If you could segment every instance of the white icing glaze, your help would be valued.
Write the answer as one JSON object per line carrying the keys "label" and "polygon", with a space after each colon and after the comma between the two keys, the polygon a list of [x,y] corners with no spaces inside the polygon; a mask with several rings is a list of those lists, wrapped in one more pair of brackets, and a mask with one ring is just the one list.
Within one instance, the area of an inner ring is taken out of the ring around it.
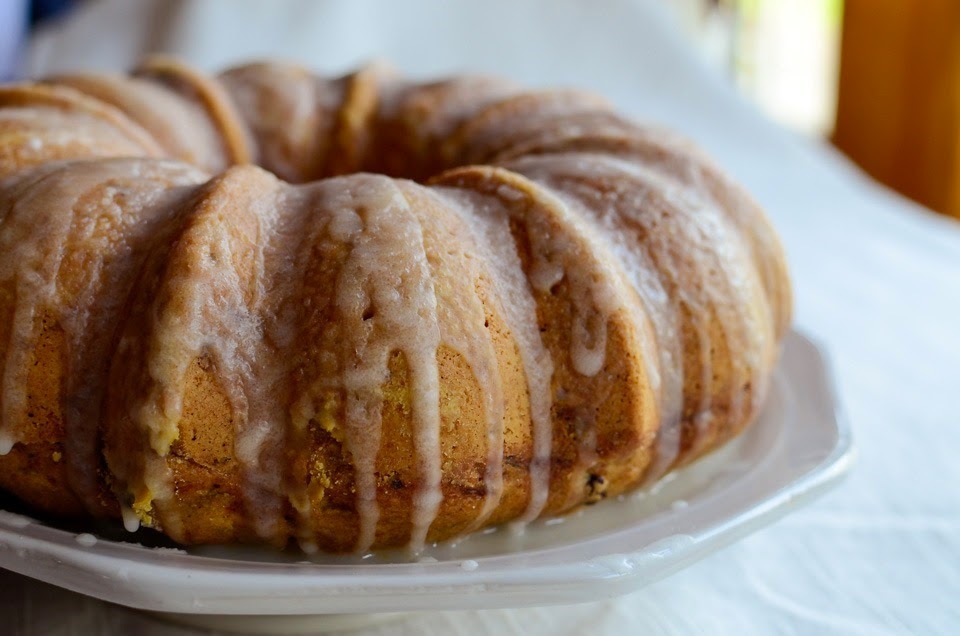
{"label": "white icing glaze", "polygon": [[[433,250],[435,259],[431,266],[435,270],[445,270],[448,277],[452,271],[458,280],[444,286],[444,297],[437,307],[441,342],[459,353],[466,361],[480,389],[486,427],[486,463],[483,476],[484,502],[476,518],[463,533],[468,533],[482,525],[499,505],[503,490],[504,399],[501,378],[492,339],[488,334],[484,306],[476,290],[481,278],[493,275],[488,259],[478,259],[473,256],[471,236],[464,227],[451,236],[437,236],[438,241],[425,247]],[[446,198],[431,197],[435,207],[423,214],[421,223],[430,221],[430,213],[437,214],[444,209],[469,226],[472,208]]]}
{"label": "white icing glaze", "polygon": [[12,449],[16,443],[16,439],[10,431],[5,429],[0,431],[0,456],[7,455]]}
{"label": "white icing glaze", "polygon": [[[275,387],[287,376],[286,360],[273,339],[265,337],[266,327],[274,327],[275,304],[285,295],[264,293],[282,280],[270,276],[282,273],[274,262],[285,258],[275,230],[281,210],[278,204],[277,181],[257,168],[234,168],[211,182],[182,219],[184,229],[166,263],[163,283],[151,313],[149,353],[145,362],[152,381],[146,395],[133,409],[134,419],[147,433],[152,452],[147,463],[144,480],[168,526],[176,508],[171,470],[165,459],[180,434],[185,380],[189,368],[199,359],[209,359],[230,404],[234,430],[234,451],[244,474],[248,514],[259,537],[275,540],[282,529],[278,523],[285,498],[282,485],[282,452],[288,418]],[[242,202],[233,195],[244,191]]]}
{"label": "white icing glaze", "polygon": [[[103,109],[95,99],[47,96],[53,106],[0,108],[0,140],[27,131],[13,142],[0,144],[0,175],[60,157],[155,153],[159,147],[205,165],[246,158],[251,137],[264,164],[291,180],[378,164],[377,153],[411,153],[410,175],[439,163],[498,157],[512,170],[487,170],[484,183],[447,180],[428,188],[364,174],[297,188],[282,184],[254,167],[233,168],[197,191],[177,187],[199,182],[198,173],[157,163],[93,164],[49,194],[51,169],[40,167],[0,195],[0,285],[13,290],[11,333],[0,375],[0,456],[22,439],[28,369],[41,317],[63,329],[69,350],[63,406],[65,460],[75,488],[92,511],[98,494],[96,432],[112,334],[123,329],[114,367],[136,377],[115,390],[124,406],[115,424],[139,426],[148,447],[142,459],[115,462],[124,522],[131,531],[140,518],[176,537],[188,530],[174,480],[174,445],[182,434],[186,377],[197,363],[228,400],[233,430],[232,456],[242,475],[246,519],[260,538],[279,544],[292,535],[307,552],[320,542],[314,516],[327,514],[322,484],[293,480],[288,458],[310,461],[310,423],[331,417],[329,395],[341,396],[333,420],[320,422],[352,459],[358,532],[354,549],[364,554],[380,540],[380,498],[392,496],[378,466],[391,361],[398,354],[405,360],[405,403],[398,405],[409,419],[416,478],[410,522],[410,549],[421,551],[440,510],[448,470],[443,451],[440,400],[444,383],[437,360],[447,347],[462,357],[480,388],[485,434],[482,461],[483,501],[466,532],[483,527],[500,505],[504,490],[504,394],[498,356],[486,317],[501,317],[517,350],[527,385],[531,430],[530,495],[519,525],[541,516],[550,500],[554,425],[577,438],[577,464],[556,479],[569,494],[553,511],[583,502],[599,464],[597,411],[614,376],[607,368],[611,319],[625,321],[656,402],[660,428],[648,477],[655,480],[679,460],[706,449],[720,426],[741,423],[758,409],[785,315],[778,248],[767,226],[753,234],[747,213],[733,211],[724,185],[692,163],[682,170],[651,155],[563,154],[564,146],[614,145],[619,136],[644,136],[592,97],[574,93],[522,94],[500,83],[412,85],[384,79],[370,68],[341,81],[320,80],[293,66],[253,66],[229,72],[220,84],[174,62],[148,64],[145,80],[77,78],[71,83],[120,108]],[[550,353],[540,332],[537,302],[559,292],[570,311],[569,349]],[[153,233],[152,297],[138,300],[135,326],[120,310]],[[558,370],[600,388],[591,410],[554,414],[571,385],[554,386]],[[332,268],[333,289],[310,293],[310,269]],[[522,227],[527,255],[513,239],[513,224]],[[154,101],[168,103],[177,112],[163,117]],[[71,267],[84,267],[84,276],[62,278]],[[332,262],[314,263],[320,252]]]}
{"label": "white icing glaze", "polygon": [[413,551],[421,550],[442,499],[440,457],[439,380],[436,357],[440,341],[436,296],[423,242],[423,230],[403,194],[392,181],[383,177],[359,176],[350,179],[346,188],[327,191],[322,206],[330,215],[330,237],[350,248],[338,275],[335,302],[341,334],[340,365],[342,386],[346,395],[345,419],[346,445],[354,460],[360,528],[355,551],[366,552],[374,542],[378,517],[376,460],[381,441],[380,436],[383,399],[381,387],[387,381],[389,357],[396,350],[403,354],[409,369],[414,441],[420,482],[414,495],[410,546]]}
{"label": "white icing glaze", "polygon": [[160,224],[170,219],[168,210],[183,196],[176,186],[197,182],[203,176],[182,164],[164,163],[145,164],[139,160],[117,160],[99,163],[84,162],[71,165],[69,171],[54,167],[39,178],[21,183],[22,191],[10,186],[16,202],[3,214],[0,235],[0,281],[15,281],[17,299],[13,328],[22,335],[10,341],[3,364],[4,376],[2,421],[7,439],[16,440],[16,432],[7,429],[16,422],[23,422],[27,408],[26,377],[42,318],[49,321],[46,330],[62,330],[66,338],[66,355],[62,387],[63,451],[72,488],[92,513],[99,511],[97,464],[97,426],[105,384],[109,347],[127,291],[131,286],[146,243]]}
{"label": "white icing glaze", "polygon": [[[643,165],[675,185],[675,189],[689,198],[695,198],[697,207],[710,207],[715,211],[705,219],[705,230],[714,244],[718,266],[722,268],[728,284],[728,291],[736,300],[730,301],[732,306],[739,306],[740,314],[725,322],[725,328],[735,330],[736,361],[742,366],[740,383],[731,383],[730,399],[733,404],[734,421],[740,421],[759,411],[767,380],[762,370],[773,364],[777,345],[775,332],[783,318],[782,289],[780,285],[782,262],[770,256],[779,252],[775,235],[757,205],[734,185],[727,182],[698,150],[662,131],[647,132],[644,136],[645,142],[660,150]],[[753,385],[750,404],[746,403],[740,387],[748,384]]]}
{"label": "white icing glaze", "polygon": [[140,520],[136,513],[132,509],[132,508],[122,503],[121,502],[120,508],[123,526],[127,532],[133,533],[140,529]]}
{"label": "white icing glaze", "polygon": [[[744,387],[755,381],[760,362],[772,339],[768,325],[772,324],[768,307],[762,302],[759,313],[750,299],[764,297],[760,280],[754,268],[745,257],[749,251],[729,216],[701,191],[692,190],[663,173],[639,168],[636,164],[610,159],[643,181],[667,202],[678,221],[697,234],[696,244],[703,247],[697,254],[704,269],[702,286],[693,288],[703,292],[716,315],[728,355],[728,362],[733,365],[727,389],[727,398],[732,421],[739,422],[746,418],[748,411],[758,409],[757,396],[763,394],[762,390],[750,392],[755,403],[747,404],[744,398]],[[697,412],[693,419],[696,430],[692,453],[699,453],[715,416],[711,409],[711,391],[703,391]],[[702,386],[710,387],[712,380],[710,349],[703,349]],[[702,321],[698,321],[698,334],[702,343],[710,339],[702,333],[706,328]]]}
{"label": "white icing glaze", "polygon": [[96,545],[98,541],[97,537],[91,534],[87,533],[83,533],[76,535],[75,540],[78,544],[84,547],[92,547]]}
{"label": "white icing glaze", "polygon": [[[547,501],[550,479],[550,457],[552,446],[552,423],[551,418],[553,362],[540,337],[535,303],[513,241],[504,239],[511,236],[509,225],[510,211],[506,206],[497,206],[455,191],[445,191],[445,198],[452,198],[455,202],[452,207],[471,228],[484,261],[489,265],[500,310],[517,344],[527,382],[533,438],[533,451],[530,469],[531,495],[523,521],[529,521],[539,516]],[[481,522],[485,515],[481,512]]]}
{"label": "white icing glaze", "polygon": [[77,75],[52,78],[59,85],[66,85],[116,106],[151,133],[169,155],[183,160],[211,172],[221,171],[227,167],[228,163],[223,155],[218,132],[203,109],[191,101],[185,99],[158,83],[143,79],[103,75]]}
{"label": "white icing glaze", "polygon": [[[665,285],[677,285],[673,275],[675,267],[668,253],[661,251],[656,264],[647,250],[653,248],[649,242],[640,249],[622,225],[617,208],[599,197],[594,206],[580,204],[569,198],[567,204],[576,206],[580,218],[591,221],[596,229],[594,236],[605,244],[620,265],[643,307],[630,311],[647,316],[654,329],[656,341],[646,343],[643,349],[655,352],[655,356],[646,356],[647,372],[658,389],[661,422],[653,471],[658,472],[671,464],[679,452],[681,443],[679,423],[683,405],[683,387],[682,346],[676,300],[671,297]],[[610,177],[610,170],[583,156],[575,155],[566,156],[552,155],[513,162],[507,165],[538,181],[543,182],[561,191],[565,188],[554,180],[567,178],[587,191],[587,196],[598,197],[591,184],[580,183],[578,179]],[[645,210],[646,203],[642,197],[633,203],[634,210]]]}
{"label": "white icing glaze", "polygon": [[[529,288],[548,295],[555,284],[567,280],[569,298],[575,311],[570,356],[574,370],[585,376],[596,375],[603,367],[606,349],[606,323],[614,312],[629,306],[630,314],[643,317],[638,307],[634,306],[610,256],[600,249],[591,229],[559,199],[536,184],[517,175],[503,171],[487,171],[486,182],[477,185],[503,202],[502,206],[475,200],[472,206],[477,221],[482,221],[478,234],[486,238],[485,260],[494,264],[501,281],[512,278],[512,284],[500,287],[515,289],[514,294],[499,293],[509,307],[522,307],[519,299],[525,298],[529,309],[509,319],[510,327],[528,335],[518,338],[530,388],[535,450],[531,470],[531,499],[521,521],[531,521],[541,514],[549,493],[549,468],[552,434],[551,410],[553,365],[536,329],[538,323]],[[509,219],[524,225],[530,243],[531,267],[526,281],[512,241],[504,241],[502,237],[510,236]],[[577,474],[581,474],[597,462],[596,432],[592,427],[581,434]],[[579,488],[573,487],[567,505],[575,505],[582,495]],[[469,187],[471,182],[459,183],[455,173],[451,180],[462,187]],[[638,333],[648,333],[641,325]]]}
{"label": "white icing glaze", "polygon": [[[0,262],[0,280],[5,286],[12,286],[13,297],[20,300],[13,307],[10,328],[10,339],[7,345],[5,358],[2,362],[2,386],[0,392],[0,426],[5,440],[20,441],[21,431],[14,430],[15,422],[22,428],[28,400],[27,383],[29,360],[33,354],[38,314],[46,303],[51,305],[56,295],[56,277],[64,251],[61,244],[71,225],[71,215],[52,215],[48,226],[31,222],[29,216],[33,210],[27,206],[31,201],[19,202],[11,197],[2,218],[3,223],[0,227],[0,252],[5,256]],[[33,196],[43,196],[42,190]]]}
{"label": "white icing glaze", "polygon": [[[679,355],[683,348],[677,327],[680,323],[680,307],[685,307],[684,318],[691,327],[700,356],[694,367],[699,371],[699,403],[692,405],[694,430],[689,452],[698,452],[712,423],[713,348],[708,320],[712,314],[719,325],[725,348],[749,366],[766,338],[753,320],[744,317],[751,295],[756,293],[756,281],[745,283],[743,272],[750,272],[749,264],[744,262],[737,236],[721,213],[678,187],[676,183],[638,165],[599,155],[575,154],[537,157],[513,163],[520,171],[551,183],[566,180],[565,188],[578,187],[589,192],[597,187],[586,180],[602,183],[614,193],[614,204],[606,206],[593,195],[593,205],[583,205],[584,216],[597,219],[608,242],[614,246],[619,261],[626,265],[637,293],[643,299],[656,330],[661,357],[660,366],[666,372],[661,390],[664,421],[678,420],[682,411],[683,380]],[[661,425],[656,458],[649,472],[650,479],[659,478],[677,459],[681,446],[680,428]],[[731,377],[728,396],[735,419],[744,417],[741,386],[750,376],[735,370]],[[687,280],[682,282],[673,274],[681,268],[675,254],[682,254]],[[643,229],[639,239],[628,230],[632,223]],[[678,252],[674,242],[682,238],[685,252]],[[656,277],[660,279],[659,289],[650,287]],[[653,254],[655,261],[644,258],[644,253]],[[751,337],[751,326],[757,335]]]}

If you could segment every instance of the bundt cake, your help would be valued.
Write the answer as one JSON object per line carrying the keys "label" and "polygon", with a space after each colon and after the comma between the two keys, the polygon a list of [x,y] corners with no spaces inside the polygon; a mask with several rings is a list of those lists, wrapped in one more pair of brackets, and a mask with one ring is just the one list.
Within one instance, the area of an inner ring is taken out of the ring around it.
{"label": "bundt cake", "polygon": [[593,95],[570,91],[529,92],[497,79],[476,76],[413,84],[376,65],[339,79],[324,79],[290,63],[256,63],[210,77],[170,58],[151,58],[128,76],[77,74],[0,87],[0,487],[46,514],[70,518],[113,518],[157,529],[181,544],[258,543],[342,552],[409,546],[412,550],[492,525],[559,514],[650,482],[727,441],[758,415],[790,316],[790,289],[779,241],[759,207],[693,146],[669,133],[631,123]]}

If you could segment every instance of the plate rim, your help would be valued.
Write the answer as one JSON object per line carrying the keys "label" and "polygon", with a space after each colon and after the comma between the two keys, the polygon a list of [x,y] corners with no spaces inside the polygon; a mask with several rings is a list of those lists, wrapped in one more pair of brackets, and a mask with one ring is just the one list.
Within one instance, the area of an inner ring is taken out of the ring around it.
{"label": "plate rim", "polygon": [[[793,329],[785,338],[781,364],[789,347],[794,356],[807,356],[824,397],[823,414],[836,438],[830,451],[803,472],[764,497],[705,528],[695,536],[677,533],[636,549],[605,552],[599,556],[536,563],[537,559],[592,544],[613,544],[626,538],[644,524],[621,528],[566,545],[459,560],[430,563],[387,563],[366,565],[266,563],[188,555],[151,548],[147,559],[143,546],[103,541],[115,552],[135,551],[137,559],[85,550],[75,540],[76,534],[32,520],[34,536],[8,522],[0,522],[0,567],[86,595],[138,609],[189,614],[259,614],[294,615],[515,607],[592,601],[624,594],[660,579],[753,532],[823,494],[845,476],[855,459],[851,428],[838,397],[835,373],[822,345],[809,336]],[[187,585],[195,593],[173,598],[157,592],[156,586]],[[125,583],[123,595],[116,592],[117,582]],[[788,377],[782,363],[776,373]],[[410,575],[420,577],[415,585],[409,583]],[[254,599],[253,588],[259,604],[242,605]],[[462,567],[469,560],[478,567]]]}

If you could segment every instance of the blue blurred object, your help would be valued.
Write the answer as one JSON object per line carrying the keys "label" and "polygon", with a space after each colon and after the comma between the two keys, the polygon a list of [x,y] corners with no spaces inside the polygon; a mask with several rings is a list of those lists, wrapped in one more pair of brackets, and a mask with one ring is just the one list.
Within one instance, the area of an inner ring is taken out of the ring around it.
{"label": "blue blurred object", "polygon": [[[30,24],[35,25],[47,19],[56,17],[71,8],[76,2],[76,0],[33,0],[30,3]],[[18,3],[23,4],[20,0],[12,0],[14,4]],[[1,1],[11,1],[9,0],[0,0]]]}
{"label": "blue blurred object", "polygon": [[16,76],[19,63],[19,55],[27,25],[27,0],[0,0],[0,81],[9,80]]}
{"label": "blue blurred object", "polygon": [[21,52],[28,27],[32,27],[48,19],[54,18],[64,13],[78,2],[76,0],[0,0],[0,83],[17,77],[21,60]]}

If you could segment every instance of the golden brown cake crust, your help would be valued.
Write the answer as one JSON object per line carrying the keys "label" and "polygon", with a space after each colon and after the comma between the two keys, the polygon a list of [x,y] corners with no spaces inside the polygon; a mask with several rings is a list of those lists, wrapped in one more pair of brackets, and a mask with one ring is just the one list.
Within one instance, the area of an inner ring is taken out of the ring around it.
{"label": "golden brown cake crust", "polygon": [[779,241],[759,207],[695,148],[671,134],[633,124],[595,96],[573,91],[525,92],[501,79],[469,77],[418,85],[378,66],[332,80],[280,61],[251,64],[211,78],[175,60],[155,57],[129,77],[83,74],[0,88],[0,487],[40,510],[62,517],[113,517],[154,527],[182,544],[258,543],[342,552],[409,546],[412,550],[496,524],[559,514],[647,483],[725,443],[758,415],[790,318],[790,289]]}

